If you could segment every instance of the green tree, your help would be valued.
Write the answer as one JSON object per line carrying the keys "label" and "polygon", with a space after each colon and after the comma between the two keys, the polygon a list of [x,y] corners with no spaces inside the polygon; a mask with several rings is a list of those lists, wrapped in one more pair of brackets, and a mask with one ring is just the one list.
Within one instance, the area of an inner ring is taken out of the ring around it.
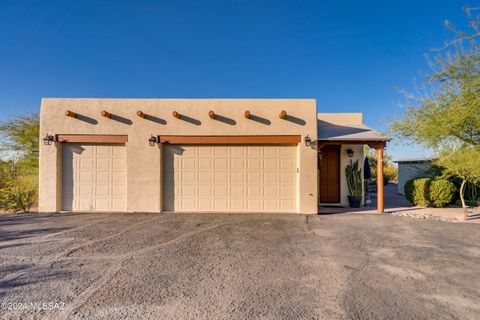
{"label": "green tree", "polygon": [[38,194],[38,166],[39,144],[39,120],[38,115],[27,115],[12,118],[4,122],[0,123],[0,154],[0,210],[13,211],[28,211],[36,201]]}
{"label": "green tree", "polygon": [[33,168],[38,168],[39,142],[39,118],[37,114],[29,114],[31,115],[17,116],[12,118],[4,122],[0,123],[0,134],[2,138],[0,141],[0,157],[3,159],[15,159],[22,162],[22,166]]}
{"label": "green tree", "polygon": [[464,199],[465,183],[476,183],[480,178],[480,155],[479,151],[480,139],[480,51],[476,40],[480,33],[480,18],[477,13],[479,8],[465,8],[469,22],[470,30],[466,32],[456,30],[450,23],[446,23],[447,27],[454,32],[455,36],[453,40],[446,43],[445,47],[436,51],[435,58],[428,60],[433,72],[426,78],[417,94],[407,94],[407,109],[401,118],[392,122],[390,128],[398,137],[403,138],[413,144],[422,145],[435,151],[437,155],[436,164],[444,168],[448,174],[462,179],[460,194],[465,214],[467,210]]}
{"label": "green tree", "polygon": [[470,147],[472,146],[463,146],[462,148],[454,150],[450,150],[442,152],[437,160],[438,164],[445,169],[445,174],[451,176],[458,177],[462,180],[460,188],[460,197],[464,211],[464,218],[468,218],[467,206],[465,200],[465,190],[467,182],[474,184],[480,182],[480,146]]}

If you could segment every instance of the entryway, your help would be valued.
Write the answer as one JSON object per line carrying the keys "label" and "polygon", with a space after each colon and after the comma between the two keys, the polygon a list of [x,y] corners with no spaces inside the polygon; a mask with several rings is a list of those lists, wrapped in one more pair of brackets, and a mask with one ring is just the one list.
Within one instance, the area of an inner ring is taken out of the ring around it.
{"label": "entryway", "polygon": [[319,166],[319,203],[326,204],[330,203],[332,204],[336,204],[340,203],[340,154],[341,146],[337,145],[328,145],[321,148],[320,150],[318,162]]}

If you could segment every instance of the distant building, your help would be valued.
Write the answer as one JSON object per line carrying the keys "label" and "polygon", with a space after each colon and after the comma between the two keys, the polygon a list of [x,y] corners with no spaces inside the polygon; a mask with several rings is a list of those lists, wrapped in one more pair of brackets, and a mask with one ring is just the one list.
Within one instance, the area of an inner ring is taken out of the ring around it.
{"label": "distant building", "polygon": [[398,193],[405,195],[404,187],[406,182],[414,178],[420,177],[426,175],[428,171],[432,169],[432,159],[408,159],[404,160],[393,161],[398,164]]}

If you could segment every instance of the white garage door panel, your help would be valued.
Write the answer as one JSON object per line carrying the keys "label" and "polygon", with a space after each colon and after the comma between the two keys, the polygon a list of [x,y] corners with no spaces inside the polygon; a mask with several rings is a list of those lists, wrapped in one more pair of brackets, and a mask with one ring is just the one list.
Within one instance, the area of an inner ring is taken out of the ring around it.
{"label": "white garage door panel", "polygon": [[125,182],[126,154],[124,145],[104,145],[72,144],[63,144],[63,161],[62,165],[63,179],[63,210],[76,211],[125,211]]}
{"label": "white garage door panel", "polygon": [[260,212],[295,212],[295,196],[296,146],[285,145],[245,146],[196,146],[192,145],[174,146],[165,146],[164,155],[164,209],[168,211],[220,211],[243,212],[247,211]]}

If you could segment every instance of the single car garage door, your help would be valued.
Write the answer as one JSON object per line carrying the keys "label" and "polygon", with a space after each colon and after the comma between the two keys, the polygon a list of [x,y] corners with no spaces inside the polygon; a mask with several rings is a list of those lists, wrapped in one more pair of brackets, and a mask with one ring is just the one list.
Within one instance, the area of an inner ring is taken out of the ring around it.
{"label": "single car garage door", "polygon": [[295,212],[296,200],[296,145],[165,145],[163,157],[163,179],[164,211],[204,211],[247,212]]}
{"label": "single car garage door", "polygon": [[63,210],[74,211],[125,211],[125,195],[126,151],[125,145],[109,145],[103,144],[99,145],[87,144],[65,143],[63,147],[62,177],[63,181]]}

